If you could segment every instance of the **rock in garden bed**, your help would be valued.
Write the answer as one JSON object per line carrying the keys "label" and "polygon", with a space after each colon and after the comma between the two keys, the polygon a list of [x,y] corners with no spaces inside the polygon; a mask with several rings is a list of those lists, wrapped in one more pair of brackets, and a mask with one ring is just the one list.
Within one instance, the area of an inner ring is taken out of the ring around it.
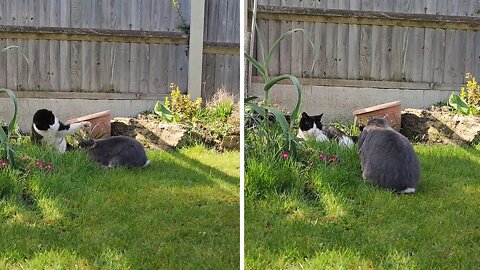
{"label": "rock in garden bed", "polygon": [[433,106],[427,110],[421,109],[406,109],[402,111],[401,124],[401,133],[403,134],[413,142],[421,143],[444,144],[471,145],[480,141],[480,117],[454,114],[446,106],[440,107]]}

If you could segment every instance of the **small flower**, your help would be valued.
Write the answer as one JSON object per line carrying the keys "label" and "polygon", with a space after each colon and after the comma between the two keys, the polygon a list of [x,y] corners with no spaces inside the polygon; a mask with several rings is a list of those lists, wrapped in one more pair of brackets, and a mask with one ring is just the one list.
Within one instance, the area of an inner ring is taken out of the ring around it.
{"label": "small flower", "polygon": [[289,156],[289,152],[287,151],[283,151],[281,154],[281,158],[284,160],[286,160]]}
{"label": "small flower", "polygon": [[42,167],[43,165],[43,164],[40,160],[36,160],[35,163],[36,166],[38,167]]}
{"label": "small flower", "polygon": [[333,156],[328,159],[329,163],[337,163],[338,159],[337,161],[337,157]]}
{"label": "small flower", "polygon": [[322,160],[327,160],[327,155],[323,153],[319,152],[321,153],[318,153],[318,157]]}
{"label": "small flower", "polygon": [[0,164],[1,169],[2,168],[6,168],[8,165],[8,164],[7,160],[2,160]]}
{"label": "small flower", "polygon": [[45,165],[44,163],[44,168],[48,170],[52,170],[53,168],[53,164],[51,163],[46,163]]}

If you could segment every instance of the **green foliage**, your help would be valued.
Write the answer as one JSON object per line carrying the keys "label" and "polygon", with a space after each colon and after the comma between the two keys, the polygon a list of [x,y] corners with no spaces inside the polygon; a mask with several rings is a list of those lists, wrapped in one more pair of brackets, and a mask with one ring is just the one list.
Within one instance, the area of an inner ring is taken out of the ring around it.
{"label": "green foliage", "polygon": [[170,93],[170,97],[165,97],[164,105],[157,101],[154,111],[161,119],[170,122],[184,122],[189,123],[194,122],[201,108],[202,103],[202,99],[198,98],[194,101],[191,100],[189,94],[182,94],[178,86],[176,86],[173,82],[170,86],[171,91]]}
{"label": "green foliage", "polygon": [[223,101],[225,102],[220,102],[215,105],[213,110],[213,114],[214,114],[216,118],[226,119],[227,118],[231,115],[234,109],[235,105],[236,104],[232,101]]}
{"label": "green foliage", "polygon": [[453,109],[455,113],[459,114],[470,115],[478,115],[480,108],[480,85],[476,84],[478,83],[471,73],[467,73],[466,78],[468,80],[465,86],[461,88],[459,95],[453,92],[448,101],[449,106]]}
{"label": "green foliage", "polygon": [[[12,136],[17,130],[17,125],[16,121],[17,115],[17,100],[15,95],[12,90],[4,88],[0,88],[0,94],[5,93],[9,96],[13,103],[14,109],[13,116],[8,125],[6,133],[3,129],[3,126],[0,126],[0,160],[6,160],[10,166],[15,166],[15,152],[11,143]],[[17,49],[22,54],[23,58],[27,65],[27,70],[28,74],[27,83],[30,78],[29,73],[30,71],[29,66],[29,62],[24,52],[20,47],[16,46],[8,46],[0,49],[0,54],[4,53],[9,50],[13,49]]]}
{"label": "green foliage", "polygon": [[467,72],[466,76],[467,82],[465,86],[461,88],[461,97],[471,106],[480,107],[480,86],[473,75]]}
{"label": "green foliage", "polygon": [[[245,106],[247,111],[254,112],[262,116],[264,122],[268,122],[268,118],[264,112],[268,112],[272,113],[282,129],[285,141],[285,148],[292,153],[293,156],[296,156],[298,143],[295,134],[291,133],[298,120],[300,111],[302,90],[302,86],[299,80],[294,75],[286,74],[271,78],[269,71],[270,59],[279,46],[282,41],[296,32],[301,32],[307,39],[313,51],[312,65],[310,71],[310,77],[312,76],[314,67],[315,51],[314,43],[311,37],[304,29],[298,28],[286,32],[277,39],[269,50],[266,55],[264,54],[263,45],[260,38],[259,41],[260,50],[262,54],[263,63],[261,63],[251,56],[246,53],[244,54],[246,59],[253,65],[263,78],[264,82],[264,100],[267,104],[269,101],[269,92],[274,85],[283,80],[290,80],[293,84],[297,92],[297,101],[295,106],[292,111],[289,124],[284,115],[277,108],[270,106],[264,107],[259,103],[253,99],[245,100]],[[256,119],[261,121],[261,119]]]}
{"label": "green foliage", "polygon": [[[283,132],[277,123],[275,123],[267,129],[260,129],[255,132],[245,132],[245,149],[245,196],[259,198],[271,193],[287,193],[298,188],[302,181],[300,178],[301,170],[294,158],[288,157],[284,159],[281,157],[284,152],[284,143]],[[266,131],[262,134],[260,133]]]}
{"label": "green foliage", "polygon": [[[31,204],[26,204],[22,195],[10,182],[9,195],[0,199],[0,269],[179,269],[235,269],[239,269],[239,151],[221,153],[199,146],[173,151],[147,151],[151,165],[142,169],[104,169],[91,162],[83,151],[71,151],[61,154],[36,145],[16,145],[22,152],[36,159],[47,160],[54,164],[54,169],[48,172],[39,168],[31,171],[26,182],[31,194]],[[11,173],[0,170],[0,183]]]}
{"label": "green foliage", "polygon": [[171,1],[174,8],[176,9],[178,17],[177,28],[181,30],[186,34],[188,35],[190,32],[190,25],[187,24],[185,19],[183,16],[182,8],[178,0],[173,0]]}
{"label": "green foliage", "polygon": [[160,117],[160,118],[169,122],[171,122],[174,120],[174,116],[172,112],[163,104],[158,101],[155,106],[154,109],[154,113]]}
{"label": "green foliage", "polygon": [[334,122],[330,124],[337,128],[348,136],[359,136],[361,132],[356,122],[358,120],[355,118],[353,123],[349,122],[345,123],[339,122]]}
{"label": "green foliage", "polygon": [[453,109],[455,113],[467,115],[473,114],[475,108],[469,105],[464,101],[462,97],[455,93],[452,93],[450,97],[449,98],[448,103]]}
{"label": "green foliage", "polygon": [[2,127],[0,127],[0,156],[1,160],[6,160],[11,166],[15,166],[15,152],[11,143],[11,138],[16,126],[17,110],[17,102],[16,95],[9,89],[4,88],[0,88],[0,93],[5,93],[9,96],[13,103],[14,107],[13,116],[9,123],[7,129],[8,127],[6,134]]}
{"label": "green foliage", "polygon": [[[480,237],[478,230],[480,197],[480,170],[475,169],[480,162],[480,145],[473,147],[416,145],[415,149],[421,162],[422,176],[416,195],[398,195],[385,190],[372,187],[362,179],[359,158],[354,149],[336,149],[334,144],[315,146],[314,142],[307,148],[314,148],[315,152],[299,151],[299,160],[316,160],[307,169],[290,174],[284,171],[286,178],[304,182],[291,192],[281,194],[267,193],[261,198],[246,195],[245,202],[245,268],[250,269],[476,269],[480,264],[480,245],[471,239]],[[340,157],[338,166],[324,165],[314,158],[317,150]],[[266,163],[256,164],[257,168],[268,167],[268,159]],[[273,175],[274,169],[264,169],[263,172]],[[245,173],[250,178],[247,166]]]}
{"label": "green foliage", "polygon": [[203,142],[209,145],[214,145],[218,146],[227,135],[239,135],[240,122],[239,115],[239,108],[235,100],[234,96],[223,89],[219,89],[213,96],[211,100],[202,107],[202,99],[199,98],[195,101],[191,101],[189,94],[182,94],[177,86],[171,83],[171,90],[170,97],[166,97],[164,104],[157,102],[154,108],[154,114],[158,117],[160,121],[176,122],[189,126],[193,141],[198,142]]}

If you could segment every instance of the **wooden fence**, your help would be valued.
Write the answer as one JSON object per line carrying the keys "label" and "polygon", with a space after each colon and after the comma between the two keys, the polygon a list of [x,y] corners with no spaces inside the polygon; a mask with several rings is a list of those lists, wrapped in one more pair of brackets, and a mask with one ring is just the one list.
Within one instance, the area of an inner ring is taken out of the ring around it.
{"label": "wooden fence", "polygon": [[190,0],[179,0],[180,12],[172,5],[172,0],[20,0],[16,1],[0,0],[0,47],[15,45],[22,49],[29,61],[29,67],[17,50],[10,50],[0,55],[0,86],[16,90],[20,97],[110,99],[158,99],[169,92],[169,86],[172,82],[178,84],[182,90],[188,89],[189,64],[188,59],[189,46],[203,46],[204,61],[202,93],[204,98],[209,98],[216,89],[223,86],[235,94],[239,94],[239,5],[237,0],[205,0],[204,44],[188,44],[188,28],[182,27],[190,24]]}
{"label": "wooden fence", "polygon": [[[279,50],[273,54],[270,64],[270,74],[275,75],[289,73],[306,79],[313,61],[315,61],[314,84],[359,87],[401,88],[418,89],[458,90],[458,85],[464,83],[466,72],[472,73],[480,79],[480,15],[475,12],[480,9],[480,0],[394,0],[258,0],[257,22],[259,33],[256,38],[256,57],[261,59],[259,41],[266,48],[271,47],[274,41],[283,33],[293,28],[304,28],[311,36],[315,44],[315,56],[306,39],[301,34],[295,34],[281,43]],[[254,77],[253,82],[261,81],[259,77]],[[249,9],[251,14],[252,6],[250,1]]]}

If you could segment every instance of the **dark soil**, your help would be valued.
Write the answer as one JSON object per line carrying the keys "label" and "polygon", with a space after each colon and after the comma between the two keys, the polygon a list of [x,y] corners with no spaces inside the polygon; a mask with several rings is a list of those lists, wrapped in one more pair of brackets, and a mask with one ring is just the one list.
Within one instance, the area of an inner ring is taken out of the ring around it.
{"label": "dark soil", "polygon": [[431,108],[422,110],[420,109],[407,109],[402,111],[401,126],[401,133],[407,137],[411,141],[417,143],[442,144],[446,144],[469,145],[474,144],[480,141],[480,117],[472,116],[467,116],[455,114],[446,106],[432,106]]}

